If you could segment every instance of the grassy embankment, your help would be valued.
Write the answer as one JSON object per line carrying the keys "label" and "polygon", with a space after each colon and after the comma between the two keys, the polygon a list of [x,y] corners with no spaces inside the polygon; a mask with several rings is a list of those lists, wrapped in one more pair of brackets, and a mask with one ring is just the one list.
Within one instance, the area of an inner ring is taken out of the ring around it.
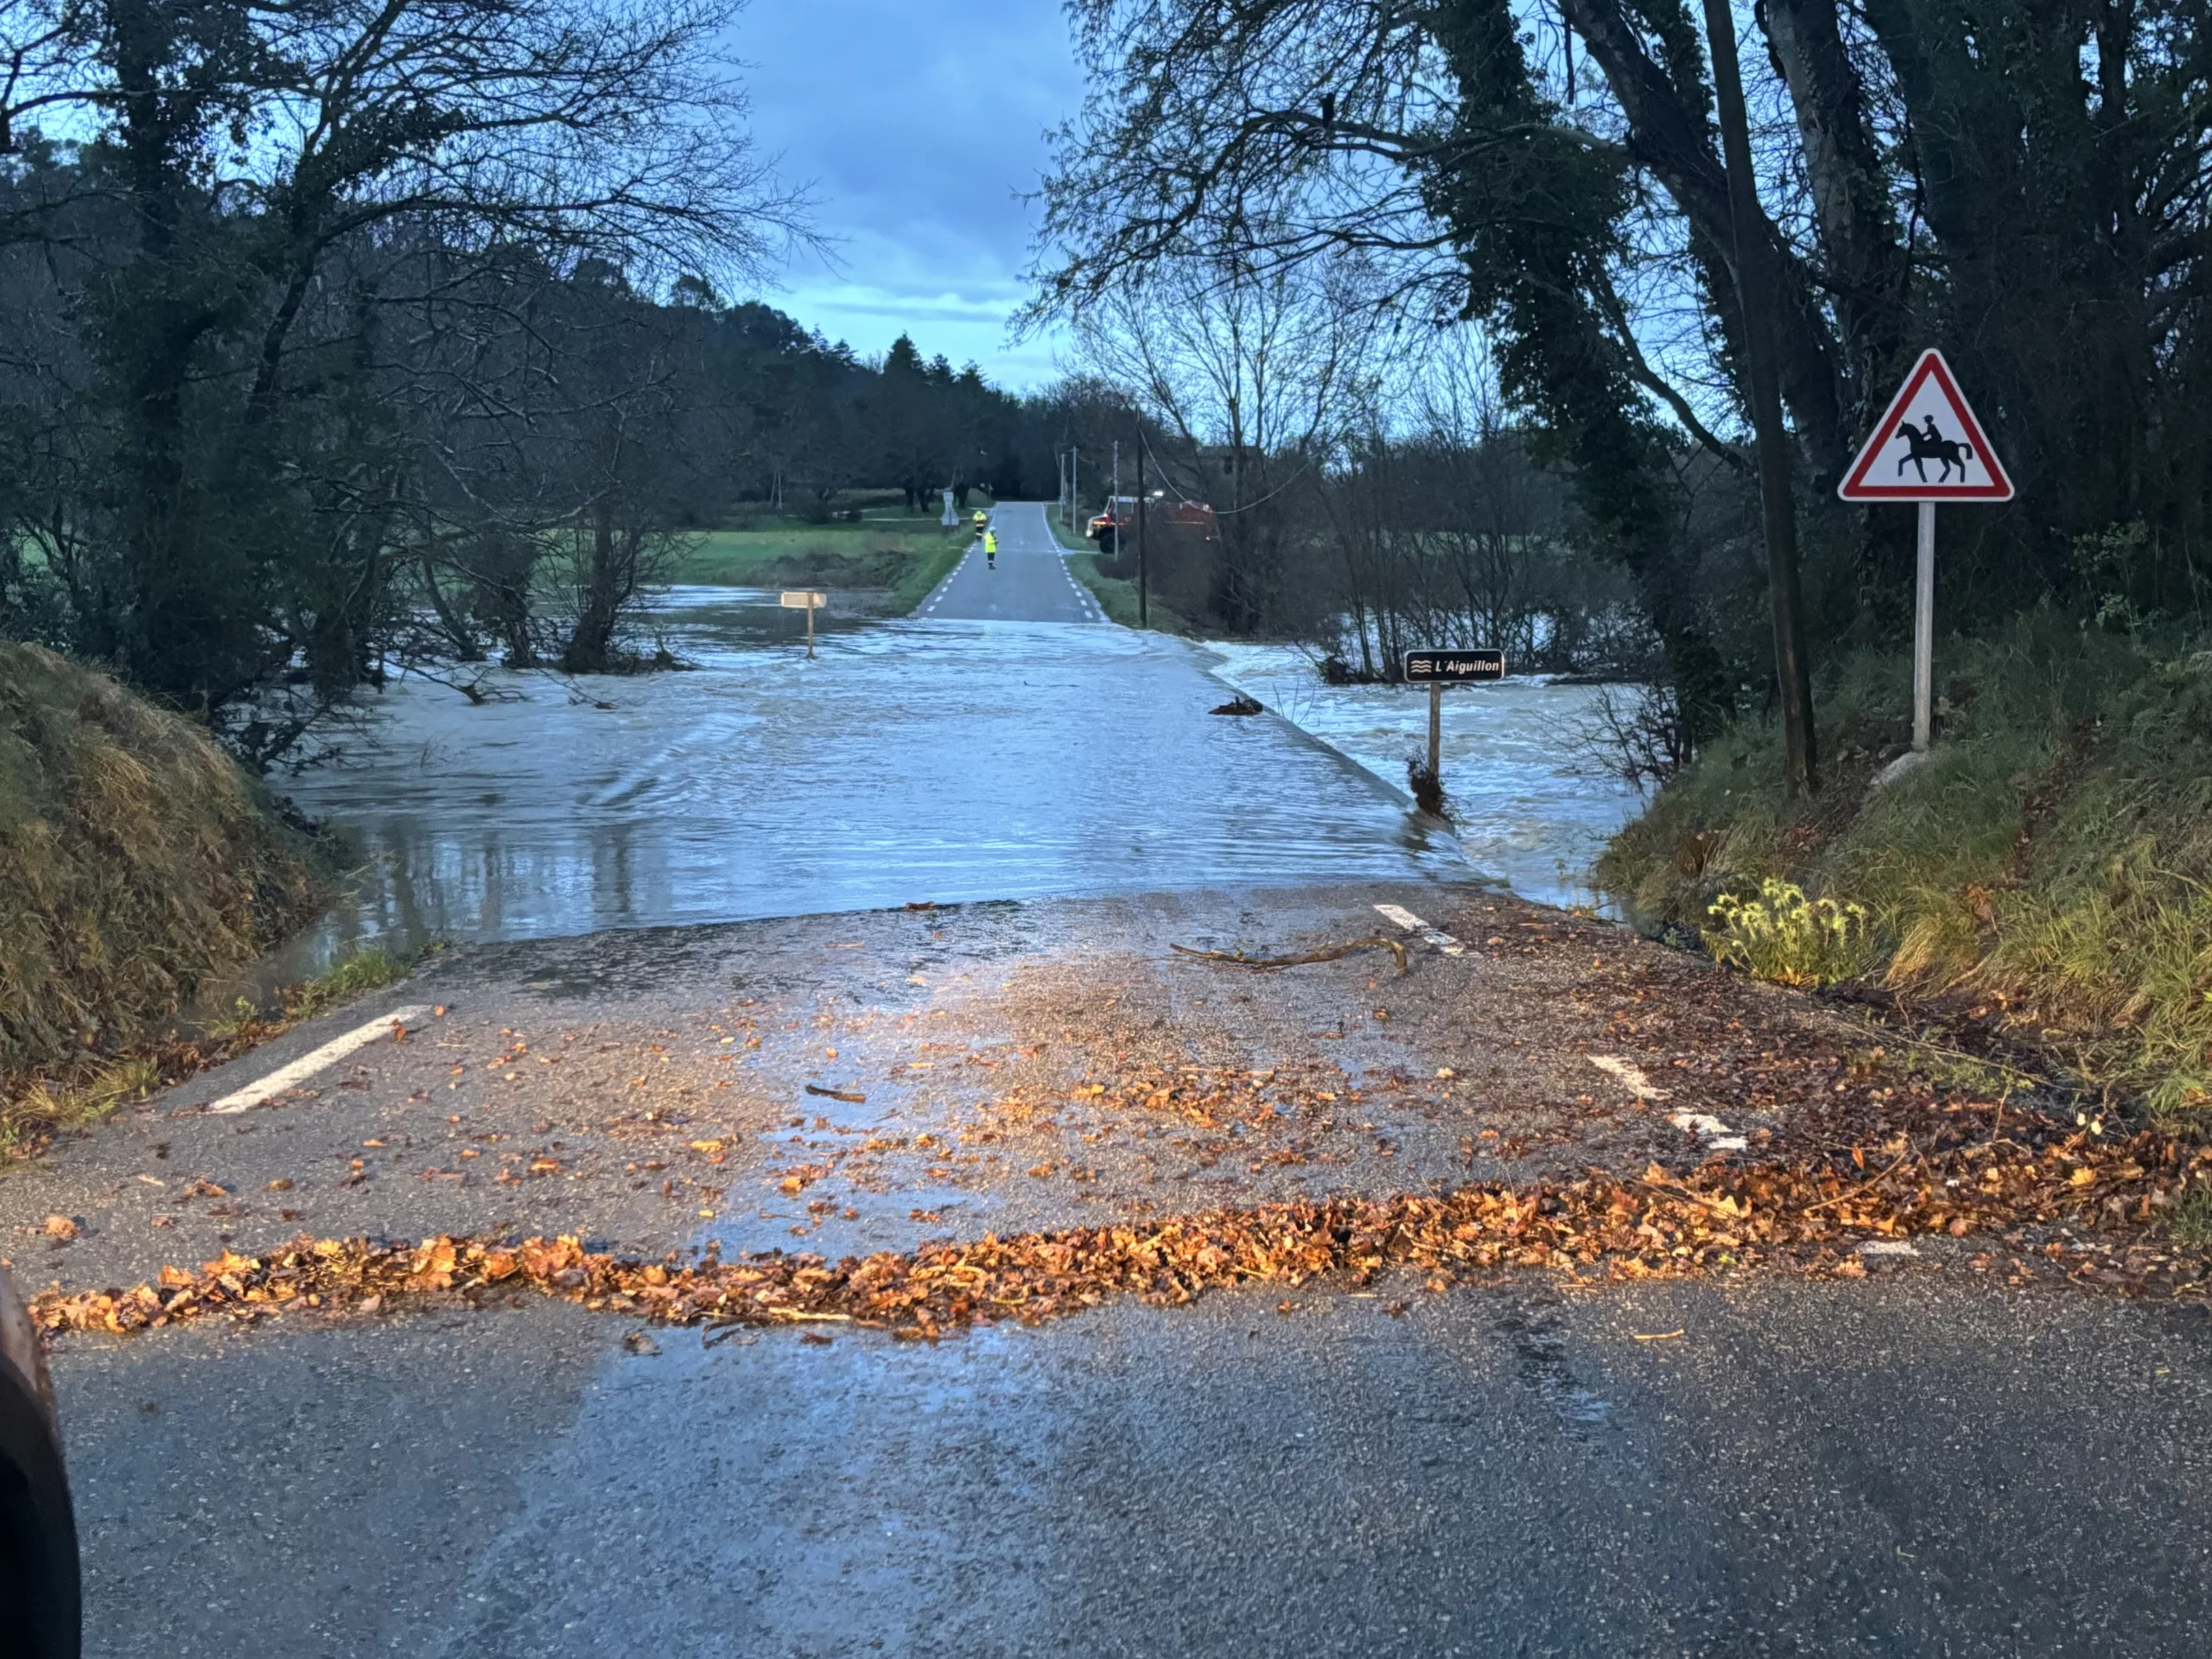
{"label": "grassy embankment", "polygon": [[[1137,582],[1104,574],[1095,544],[1072,526],[1061,526],[1056,509],[1047,505],[1046,521],[1059,544],[1071,555],[1066,562],[1071,572],[1096,597],[1109,620],[1132,629],[1140,626]],[[1196,638],[1199,632],[1186,619],[1160,602],[1156,595],[1149,596],[1146,608],[1150,630]]]}
{"label": "grassy embankment", "polygon": [[319,981],[286,993],[283,1012],[270,1017],[244,1008],[226,1025],[193,1038],[178,1037],[168,1024],[205,987],[247,965],[318,908],[321,887],[308,844],[277,821],[257,789],[199,726],[147,704],[105,677],[34,646],[0,643],[0,1159],[33,1151],[54,1133],[88,1122],[175,1077],[238,1052],[336,1000],[397,977],[399,967],[374,951],[351,959]]}
{"label": "grassy embankment", "polygon": [[858,523],[837,521],[816,525],[794,517],[764,517],[746,526],[706,532],[696,538],[671,574],[678,583],[768,588],[881,591],[883,614],[907,615],[949,572],[974,537],[965,520],[957,530],[944,529],[934,514],[912,516],[895,508],[865,510]]}
{"label": "grassy embankment", "polygon": [[1640,922],[1711,931],[1708,906],[1722,894],[1757,898],[1764,878],[1782,877],[1840,906],[1864,906],[1864,924],[1831,913],[1816,980],[1855,979],[2000,1034],[2078,1083],[2165,1115],[2212,1105],[2212,649],[2178,632],[2107,632],[2050,612],[2023,618],[2001,635],[1938,651],[1938,739],[1929,760],[1888,785],[1872,786],[1872,773],[1910,738],[1910,667],[1904,658],[1863,656],[1843,662],[1817,686],[1824,789],[1810,806],[1789,803],[1782,791],[1778,731],[1770,723],[1744,724],[1712,746],[1618,836],[1598,866],[1599,886],[1624,899]]}

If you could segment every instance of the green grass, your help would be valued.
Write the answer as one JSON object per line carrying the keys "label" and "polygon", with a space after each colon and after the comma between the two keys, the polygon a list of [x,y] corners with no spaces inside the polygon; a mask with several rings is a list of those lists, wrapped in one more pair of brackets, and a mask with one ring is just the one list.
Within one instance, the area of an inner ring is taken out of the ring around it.
{"label": "green grass", "polygon": [[2212,1186],[2201,1183],[2190,1187],[2171,1208],[2165,1220],[2166,1230],[2177,1243],[2186,1249],[2202,1249],[2212,1246]]}
{"label": "green grass", "polygon": [[[788,588],[906,592],[922,569],[936,565],[938,576],[950,562],[944,557],[969,545],[973,532],[964,524],[957,531],[946,531],[933,517],[911,517],[899,511],[887,516],[867,516],[858,524],[807,524],[794,519],[766,520],[752,527],[710,531],[694,538],[676,561],[670,577],[678,583],[772,588]],[[893,608],[901,614],[918,596],[900,606],[894,598]]]}
{"label": "green grass", "polygon": [[[1066,562],[1071,572],[1094,594],[1109,619],[1128,628],[1140,626],[1137,585],[1135,581],[1104,575],[1097,544],[1083,535],[1077,524],[1060,525],[1058,507],[1049,503],[1045,508],[1047,524],[1061,548],[1071,555]],[[1193,638],[1201,637],[1201,631],[1173,608],[1162,604],[1156,592],[1147,596],[1146,625],[1153,631]]]}
{"label": "green grass", "polygon": [[1072,552],[1095,554],[1097,550],[1096,544],[1081,533],[1081,525],[1074,524],[1064,525],[1060,523],[1058,505],[1048,502],[1044,508],[1047,526],[1063,550]]}
{"label": "green grass", "polygon": [[1816,689],[1824,760],[1822,796],[1808,807],[1787,802],[1782,791],[1778,734],[1770,722],[1746,722],[1716,741],[1610,845],[1597,877],[1640,921],[1696,930],[1719,894],[1747,895],[1777,875],[1841,903],[1864,904],[1872,918],[1868,977],[1912,996],[1957,999],[2040,1047],[2056,1068],[2164,1113],[2212,1106],[2212,652],[2178,631],[2110,632],[2048,610],[2028,615],[1990,639],[1949,643],[1939,655],[1940,738],[1929,760],[1888,786],[1872,788],[1870,776],[1910,733],[1909,665],[1902,656],[1859,656],[1838,664]]}
{"label": "green grass", "polygon": [[[1133,629],[1139,626],[1137,585],[1134,581],[1107,576],[1101,572],[1099,556],[1094,552],[1073,554],[1065,561],[1071,571],[1096,597],[1109,620]],[[1146,608],[1148,626],[1151,630],[1197,638],[1199,632],[1186,620],[1160,602],[1156,594],[1149,597]]]}
{"label": "green grass", "polygon": [[887,614],[902,616],[909,614],[957,565],[969,543],[965,542],[950,542],[935,550],[910,559],[908,570],[891,593],[884,607]]}

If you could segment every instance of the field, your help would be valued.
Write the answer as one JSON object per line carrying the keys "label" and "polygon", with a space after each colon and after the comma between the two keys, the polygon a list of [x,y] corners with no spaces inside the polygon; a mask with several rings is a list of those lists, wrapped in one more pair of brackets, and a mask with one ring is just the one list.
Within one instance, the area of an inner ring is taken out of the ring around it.
{"label": "field", "polygon": [[901,615],[918,602],[953,564],[973,535],[965,523],[956,531],[944,530],[934,513],[911,515],[893,506],[865,510],[859,522],[806,523],[794,516],[763,517],[749,524],[701,533],[678,557],[670,575],[677,583],[771,588],[796,588],[886,592],[886,611]]}

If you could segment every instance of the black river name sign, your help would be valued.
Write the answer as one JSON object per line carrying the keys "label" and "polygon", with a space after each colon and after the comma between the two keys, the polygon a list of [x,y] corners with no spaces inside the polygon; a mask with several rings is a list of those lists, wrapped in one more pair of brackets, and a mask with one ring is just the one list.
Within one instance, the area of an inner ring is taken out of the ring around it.
{"label": "black river name sign", "polygon": [[1407,652],[1402,659],[1403,678],[1408,683],[1428,683],[1501,680],[1505,673],[1504,654],[1501,649],[1477,649],[1473,650],[1431,650]]}

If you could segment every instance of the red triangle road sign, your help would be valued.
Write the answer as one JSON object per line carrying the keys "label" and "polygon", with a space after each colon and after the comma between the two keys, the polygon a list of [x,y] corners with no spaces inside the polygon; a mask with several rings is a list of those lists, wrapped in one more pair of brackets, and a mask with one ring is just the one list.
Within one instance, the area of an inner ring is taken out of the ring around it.
{"label": "red triangle road sign", "polygon": [[1929,349],[1922,354],[1840,485],[1838,495],[1849,501],[2005,501],[2012,498],[2013,487],[1939,351]]}

